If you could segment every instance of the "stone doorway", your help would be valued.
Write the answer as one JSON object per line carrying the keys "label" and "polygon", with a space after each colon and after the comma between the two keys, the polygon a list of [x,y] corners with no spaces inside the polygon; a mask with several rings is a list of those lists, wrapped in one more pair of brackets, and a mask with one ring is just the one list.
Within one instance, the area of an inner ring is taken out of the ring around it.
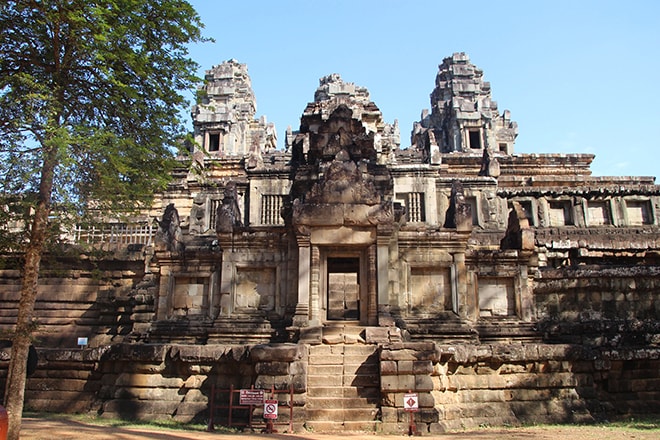
{"label": "stone doorway", "polygon": [[327,320],[360,320],[360,262],[359,258],[353,257],[328,257],[327,262]]}
{"label": "stone doorway", "polygon": [[[369,278],[369,266],[368,249],[347,249],[327,248],[321,251],[318,291],[321,312],[320,317],[326,325],[345,323],[353,323],[359,325],[369,325],[376,320],[375,313],[371,313],[369,306],[375,307],[375,280]],[[373,295],[369,293],[374,290]]]}

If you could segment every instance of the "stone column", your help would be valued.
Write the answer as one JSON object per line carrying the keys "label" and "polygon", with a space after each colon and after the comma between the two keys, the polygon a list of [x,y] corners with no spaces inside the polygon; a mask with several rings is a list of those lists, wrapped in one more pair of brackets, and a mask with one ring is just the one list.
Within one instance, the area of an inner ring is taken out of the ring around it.
{"label": "stone column", "polygon": [[219,294],[219,317],[230,316],[233,310],[232,288],[234,275],[234,263],[229,256],[229,252],[224,251],[223,254],[223,259],[221,269],[221,274]]}
{"label": "stone column", "polygon": [[320,250],[318,246],[314,245],[311,249],[310,283],[310,326],[321,325],[320,308],[320,294],[319,290],[320,282]]}
{"label": "stone column", "polygon": [[171,298],[173,294],[173,277],[171,273],[171,268],[168,266],[162,266],[160,269],[160,280],[157,305],[156,314],[156,320],[164,320],[168,318],[171,310]]}
{"label": "stone column", "polygon": [[382,326],[386,326],[393,325],[393,321],[390,315],[389,286],[389,247],[390,235],[381,235],[379,230],[377,237],[376,264],[377,270],[377,276],[378,324]]}
{"label": "stone column", "polygon": [[298,296],[293,319],[293,326],[306,327],[309,323],[309,309],[310,287],[310,262],[311,258],[310,247],[310,237],[304,235],[296,237],[298,246]]}
{"label": "stone column", "polygon": [[461,318],[466,319],[472,319],[473,312],[475,307],[475,299],[468,295],[467,276],[467,271],[465,261],[465,252],[458,252],[453,254],[453,258],[455,270],[456,282],[455,286],[458,300],[458,313]]}
{"label": "stone column", "polygon": [[376,265],[377,263],[377,245],[371,245],[368,249],[368,278],[369,280],[367,284],[368,288],[368,299],[367,322],[368,325],[377,325],[378,321],[378,295],[376,283],[377,275]]}

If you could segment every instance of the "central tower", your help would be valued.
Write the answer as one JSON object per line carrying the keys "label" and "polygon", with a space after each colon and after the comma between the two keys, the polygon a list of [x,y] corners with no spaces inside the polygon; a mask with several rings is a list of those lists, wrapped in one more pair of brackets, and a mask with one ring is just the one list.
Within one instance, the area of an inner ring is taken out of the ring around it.
{"label": "central tower", "polygon": [[379,325],[379,308],[386,310],[388,281],[388,246],[396,229],[396,215],[393,203],[393,179],[386,165],[390,153],[397,147],[398,139],[393,128],[382,121],[382,114],[369,97],[367,90],[345,82],[336,74],[322,78],[313,103],[309,104],[303,113],[300,130],[291,145],[293,171],[295,176],[290,195],[291,204],[284,221],[292,228],[298,247],[298,300],[293,324],[303,327],[321,325],[339,321],[353,321],[363,325]]}

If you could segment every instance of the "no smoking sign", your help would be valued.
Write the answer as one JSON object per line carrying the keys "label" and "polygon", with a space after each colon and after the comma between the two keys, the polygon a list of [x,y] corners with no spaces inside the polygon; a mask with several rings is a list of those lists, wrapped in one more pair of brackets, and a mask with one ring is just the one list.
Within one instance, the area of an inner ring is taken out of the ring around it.
{"label": "no smoking sign", "polygon": [[263,417],[266,419],[277,419],[278,415],[278,404],[277,400],[266,400],[264,403],[264,413]]}

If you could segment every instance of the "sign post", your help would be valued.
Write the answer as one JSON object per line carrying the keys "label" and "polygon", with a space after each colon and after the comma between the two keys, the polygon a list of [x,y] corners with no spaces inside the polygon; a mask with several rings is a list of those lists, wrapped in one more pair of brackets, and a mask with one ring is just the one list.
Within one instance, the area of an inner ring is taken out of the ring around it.
{"label": "sign post", "polygon": [[273,427],[273,420],[276,420],[278,416],[278,400],[264,400],[264,414],[263,416],[266,421],[266,433],[270,433],[277,432]]}
{"label": "sign post", "polygon": [[403,402],[404,404],[404,411],[409,412],[409,421],[408,436],[415,435],[417,432],[416,426],[414,420],[414,414],[412,413],[419,411],[419,401],[417,393],[413,393],[409,391],[408,393],[404,394]]}

